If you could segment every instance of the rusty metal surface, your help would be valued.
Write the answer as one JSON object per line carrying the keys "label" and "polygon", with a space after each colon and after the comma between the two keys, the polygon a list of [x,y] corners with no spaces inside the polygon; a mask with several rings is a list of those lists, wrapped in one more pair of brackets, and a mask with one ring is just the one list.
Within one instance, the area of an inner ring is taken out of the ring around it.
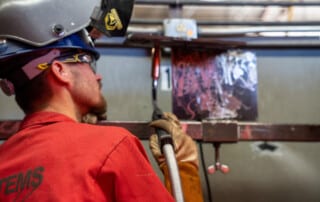
{"label": "rusty metal surface", "polygon": [[[229,143],[241,141],[289,141],[299,142],[320,141],[320,125],[294,124],[268,124],[253,122],[222,121],[182,121],[181,123],[183,130],[195,140],[205,142],[216,142]],[[116,126],[125,128],[142,140],[147,140],[150,135],[154,133],[154,130],[148,126],[148,122],[136,122],[107,121],[103,122],[100,122],[99,125],[106,126]],[[6,140],[17,131],[20,125],[21,120],[2,120],[0,123],[0,140]]]}
{"label": "rusty metal surface", "polygon": [[204,121],[203,123],[202,121],[203,133],[203,138],[202,138],[204,142],[228,142],[228,143],[232,142],[236,142],[239,140],[238,135],[238,126],[237,122],[225,121],[221,122],[211,121]]}
{"label": "rusty metal surface", "polygon": [[171,52],[172,74],[172,97],[173,101],[172,108],[173,113],[181,120],[226,120],[249,121],[256,121],[258,116],[257,95],[258,78],[257,77],[257,59],[255,53],[249,51],[237,50],[230,50],[223,52],[206,50],[204,51],[189,49],[174,48]]}
{"label": "rusty metal surface", "polygon": [[239,140],[244,141],[320,141],[320,125],[305,125],[295,124],[297,125],[290,124],[286,124],[276,125],[272,124],[250,123],[238,123],[239,130]]}
{"label": "rusty metal surface", "polygon": [[[100,125],[111,126],[117,126],[125,128],[135,135],[140,139],[145,140],[149,139],[150,135],[155,133],[154,129],[148,126],[149,122],[118,122],[114,121],[116,122],[102,122],[98,124]],[[182,125],[182,129],[194,139],[197,140],[201,140],[202,138],[202,127],[201,122],[182,122],[181,125]]]}
{"label": "rusty metal surface", "polygon": [[[148,126],[149,122],[138,122],[132,121],[128,122],[112,121],[103,121],[105,122],[100,122],[96,125],[107,126],[116,126],[125,128],[140,139],[145,140],[147,140],[151,134],[155,134],[154,129]],[[19,120],[3,120],[1,121],[0,122],[0,140],[5,140],[18,131],[21,121]],[[181,122],[182,127],[185,132],[192,135],[190,135],[193,139],[197,140],[201,140],[202,138],[202,131],[201,122]]]}

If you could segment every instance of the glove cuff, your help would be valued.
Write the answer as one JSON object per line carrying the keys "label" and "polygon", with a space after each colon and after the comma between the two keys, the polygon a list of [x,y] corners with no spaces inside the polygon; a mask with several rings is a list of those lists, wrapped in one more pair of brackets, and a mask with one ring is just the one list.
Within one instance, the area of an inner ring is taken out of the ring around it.
{"label": "glove cuff", "polygon": [[[204,201],[203,196],[200,178],[199,172],[196,166],[193,164],[189,162],[179,162],[178,165],[182,188],[185,201],[186,202],[192,202],[196,201],[198,202],[202,202]],[[168,191],[172,194],[172,192],[170,178],[168,167],[166,164],[164,164],[160,166],[160,167],[164,175],[165,183],[165,185]]]}

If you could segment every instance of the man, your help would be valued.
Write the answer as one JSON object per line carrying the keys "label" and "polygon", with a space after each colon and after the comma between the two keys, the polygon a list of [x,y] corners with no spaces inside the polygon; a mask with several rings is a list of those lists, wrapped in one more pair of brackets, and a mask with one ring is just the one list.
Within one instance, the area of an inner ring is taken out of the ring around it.
{"label": "man", "polygon": [[[99,126],[82,123],[83,117],[90,113],[99,116],[106,112],[106,101],[100,92],[101,84],[101,77],[95,73],[95,61],[99,58],[99,54],[92,46],[90,38],[83,27],[79,25],[80,29],[63,37],[48,39],[45,43],[34,40],[30,43],[26,43],[29,39],[23,38],[23,34],[18,37],[10,37],[0,42],[0,70],[1,86],[8,96],[15,94],[16,102],[26,115],[21,124],[20,130],[0,146],[0,201],[161,201],[173,201],[173,198],[156,175],[151,166],[144,150],[139,140],[125,129],[114,127]],[[167,129],[173,121],[167,120],[154,123],[152,126]],[[36,39],[43,39],[46,32],[39,32],[30,35]],[[165,165],[161,159],[161,154],[154,153],[157,160],[164,169]],[[4,28],[0,30],[0,38],[9,36]],[[36,21],[31,21],[20,26],[34,27]],[[50,9],[46,12],[46,17],[54,16]],[[1,24],[8,20],[0,17]],[[0,7],[5,14],[5,7],[0,4]],[[42,3],[53,3],[48,1],[38,1]],[[7,6],[22,5],[12,3]]]}
{"label": "man", "polygon": [[[12,56],[21,67],[13,65],[12,71],[5,74],[8,83],[13,81],[16,101],[26,115],[18,133],[14,135],[0,147],[0,201],[140,201],[173,201],[172,197],[166,190],[154,172],[138,139],[124,129],[112,127],[104,127],[79,123],[84,115],[94,108],[100,107],[106,104],[100,91],[100,76],[95,74],[94,62],[98,57],[98,53],[91,47],[82,42],[81,34],[77,33],[48,46],[29,50],[21,55]],[[10,64],[5,61],[13,61],[8,59],[1,62],[1,66]],[[23,73],[27,78],[22,78]]]}

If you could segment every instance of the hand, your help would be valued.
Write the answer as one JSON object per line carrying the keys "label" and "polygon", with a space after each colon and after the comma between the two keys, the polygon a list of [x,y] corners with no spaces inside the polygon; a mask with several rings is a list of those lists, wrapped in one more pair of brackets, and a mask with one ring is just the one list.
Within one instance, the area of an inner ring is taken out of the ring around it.
{"label": "hand", "polygon": [[82,122],[84,123],[95,124],[99,121],[108,119],[107,118],[107,116],[106,112],[100,114],[98,113],[88,113],[82,117]]}
{"label": "hand", "polygon": [[82,122],[85,123],[91,124],[95,124],[97,123],[99,119],[98,116],[101,116],[93,113],[88,113],[82,117]]}
{"label": "hand", "polygon": [[[172,113],[164,112],[163,115],[163,119],[156,120],[151,122],[149,126],[162,129],[171,134],[174,144],[175,154],[177,162],[190,162],[198,168],[199,166],[197,151],[196,145],[192,138],[183,131],[180,123],[176,116]],[[153,155],[160,167],[161,167],[165,164],[165,160],[164,156],[161,151],[158,140],[158,135],[154,134],[150,136],[149,145]]]}
{"label": "hand", "polygon": [[85,114],[82,118],[82,122],[85,123],[92,124],[96,124],[98,121],[107,120],[107,102],[104,103],[104,104],[98,107],[94,108],[91,109],[89,113]]}

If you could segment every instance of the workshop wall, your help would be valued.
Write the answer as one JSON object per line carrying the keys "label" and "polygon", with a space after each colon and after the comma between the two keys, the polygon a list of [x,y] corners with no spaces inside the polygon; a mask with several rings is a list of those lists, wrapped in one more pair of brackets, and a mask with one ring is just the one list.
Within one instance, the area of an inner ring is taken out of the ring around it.
{"label": "workshop wall", "polygon": [[[216,173],[209,176],[210,188],[209,193],[205,183],[204,172],[201,170],[204,193],[208,202],[210,192],[214,202],[225,201],[235,202],[239,201],[254,202],[302,201],[307,202],[320,201],[320,195],[318,191],[320,184],[320,177],[318,173],[320,169],[320,161],[318,157],[320,150],[319,143],[297,143],[270,142],[277,149],[273,151],[259,149],[260,142],[242,142],[234,144],[223,144],[220,151],[222,163],[227,164],[232,171],[228,174]],[[258,62],[258,121],[269,123],[320,124],[320,50],[282,50],[252,50],[257,54]],[[151,100],[151,59],[149,50],[140,48],[98,48],[102,55],[98,63],[98,71],[103,77],[103,92],[106,96],[108,101],[108,119],[126,121],[147,121],[151,119],[152,107]],[[13,97],[7,97],[0,91],[0,119],[22,119],[23,113],[16,105]],[[171,111],[171,92],[168,83],[167,74],[163,74],[160,80],[158,98],[158,102],[163,111]],[[203,147],[204,156],[206,167],[214,162],[214,151],[211,144],[205,143]],[[161,63],[162,69],[170,68],[170,57],[163,57]],[[161,174],[150,154],[147,141],[142,141],[155,168],[161,178]]]}
{"label": "workshop wall", "polygon": [[[228,174],[217,173],[209,176],[211,195],[212,201],[249,202],[308,201],[312,202],[320,200],[317,188],[320,184],[320,178],[317,172],[320,167],[320,162],[318,156],[320,149],[318,143],[285,143],[281,142],[271,143],[278,148],[274,151],[260,150],[258,146],[262,142],[241,142],[243,143],[221,145],[221,161],[229,166],[232,171]],[[258,121],[268,123],[320,124],[320,51],[316,50],[253,50],[258,56]],[[101,52],[107,55],[101,58],[99,72],[105,76],[104,91],[107,96],[109,105],[109,120],[149,120],[152,112],[151,97],[151,61],[149,51],[142,49],[137,49],[133,52],[127,49],[121,50],[114,50],[102,49]],[[165,111],[171,111],[171,91],[159,83],[159,105]],[[203,144],[204,156],[206,167],[214,162],[214,151],[211,144]],[[207,201],[209,201],[203,170],[201,170],[204,193]],[[170,58],[163,57],[161,61],[163,68],[170,67]],[[148,143],[143,141],[156,170],[161,175],[148,150]],[[165,83],[167,75],[162,73],[160,81]]]}

